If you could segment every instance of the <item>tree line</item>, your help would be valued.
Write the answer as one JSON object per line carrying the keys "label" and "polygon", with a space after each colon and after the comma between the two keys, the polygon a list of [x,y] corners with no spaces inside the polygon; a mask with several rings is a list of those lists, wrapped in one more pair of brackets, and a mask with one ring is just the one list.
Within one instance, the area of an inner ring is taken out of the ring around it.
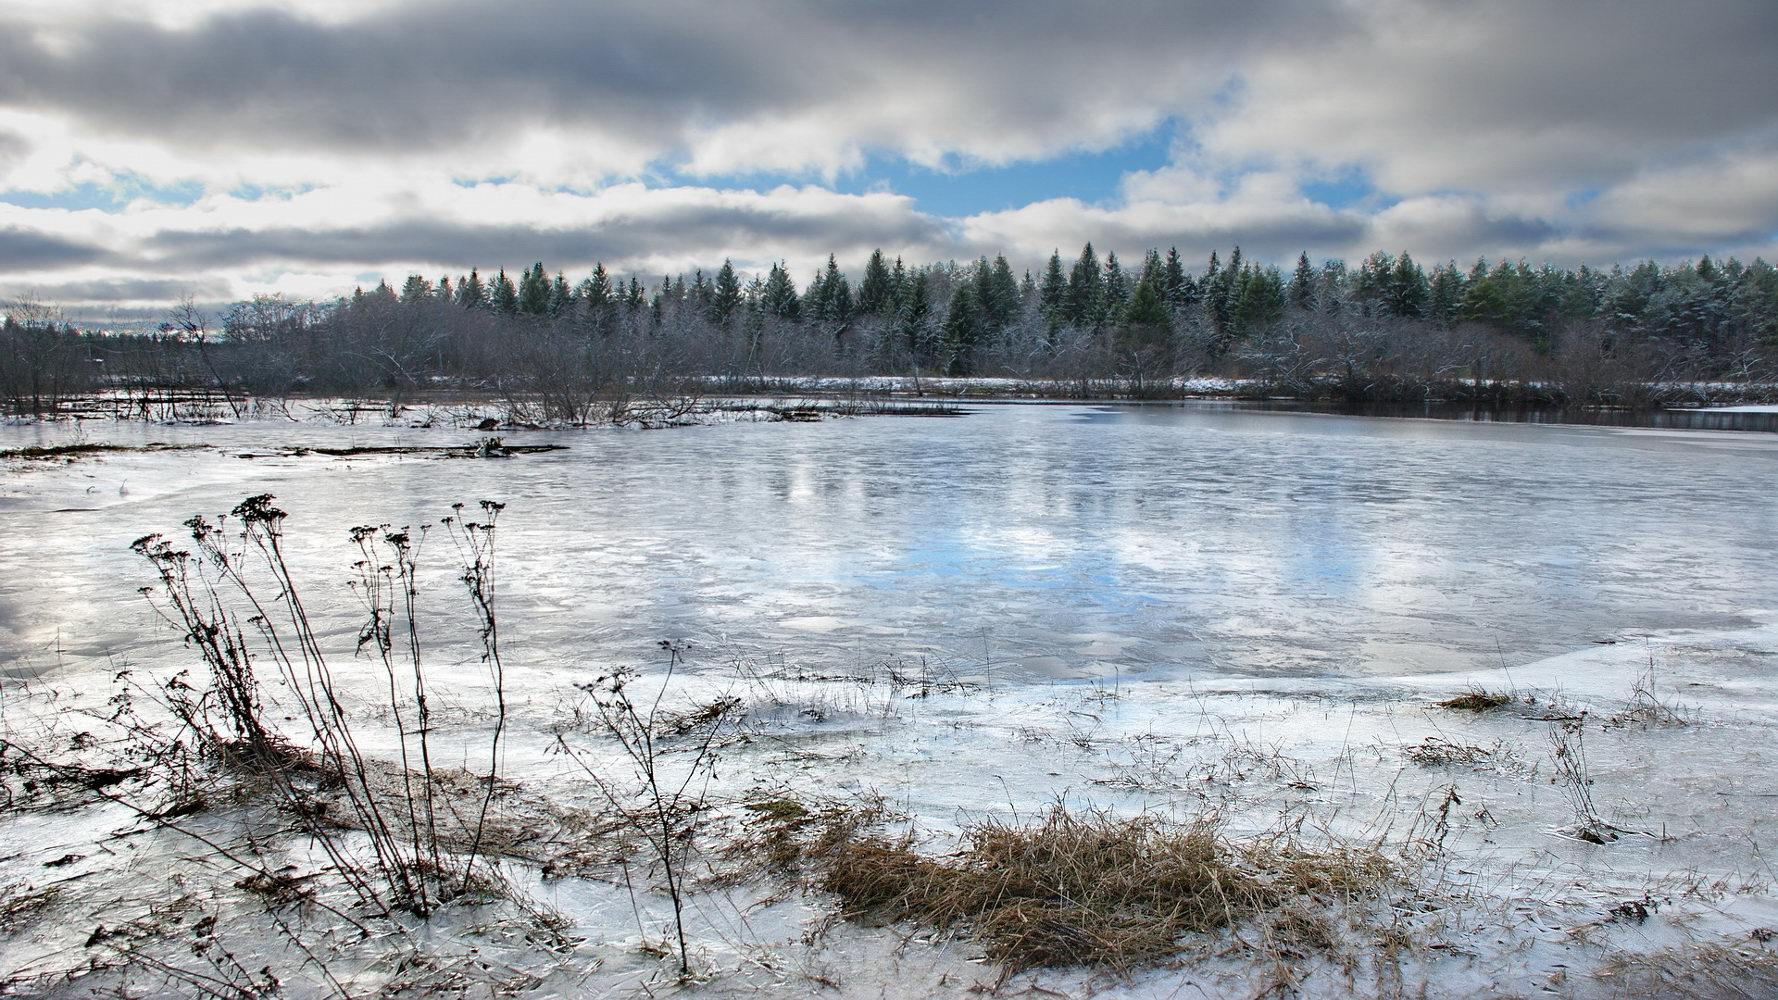
{"label": "tree line", "polygon": [[1423,266],[1408,254],[1374,253],[1356,265],[1300,255],[1289,273],[1233,250],[1189,267],[1176,248],[1150,250],[1133,266],[1088,244],[1070,259],[1055,251],[1038,270],[1016,273],[1005,256],[913,265],[874,251],[855,281],[830,256],[805,284],[782,261],[746,277],[726,261],[712,273],[614,276],[601,264],[576,282],[538,262],[518,271],[407,278],[398,289],[385,282],[324,304],[264,294],[206,317],[187,302],[156,333],[96,337],[29,303],[9,311],[0,334],[0,392],[18,408],[42,408],[44,398],[124,382],[222,386],[255,393],[401,391],[444,386],[584,400],[618,385],[696,376],[735,379],[790,375],[987,375],[1068,382],[1087,390],[1164,395],[1179,376],[1236,375],[1270,391],[1363,398],[1543,391],[1547,402],[1648,403],[1649,386],[1709,380],[1749,382],[1773,378],[1769,356],[1778,345],[1778,269],[1761,259],[1565,269],[1506,260]]}

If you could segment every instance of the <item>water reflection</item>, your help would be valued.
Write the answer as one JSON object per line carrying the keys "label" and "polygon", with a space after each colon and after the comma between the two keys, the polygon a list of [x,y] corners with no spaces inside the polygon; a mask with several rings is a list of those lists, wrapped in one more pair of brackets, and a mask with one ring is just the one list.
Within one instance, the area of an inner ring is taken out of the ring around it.
{"label": "water reflection", "polygon": [[[455,443],[463,431],[248,424],[213,428],[117,428],[117,436],[218,444],[216,452],[166,452],[13,473],[0,490],[0,658],[54,671],[105,670],[112,658],[167,663],[178,657],[134,591],[147,580],[126,546],[146,530],[174,531],[191,512],[226,510],[247,492],[274,492],[292,513],[293,556],[335,633],[351,635],[345,531],[354,524],[430,522],[454,499],[503,498],[502,577],[513,659],[555,684],[649,657],[655,639],[689,636],[705,650],[738,648],[824,669],[892,657],[942,659],[968,671],[985,662],[1038,677],[1192,671],[1295,674],[1453,670],[1551,654],[1626,631],[1735,624],[1745,612],[1778,606],[1771,570],[1778,536],[1778,438],[1547,426],[1369,419],[1221,406],[984,406],[958,420],[856,419],[809,425],[738,425],[648,433],[513,433],[513,442],[561,441],[571,450],[501,462],[301,458],[243,461],[234,452],[276,444]],[[455,596],[442,560],[430,583],[443,601]]]}

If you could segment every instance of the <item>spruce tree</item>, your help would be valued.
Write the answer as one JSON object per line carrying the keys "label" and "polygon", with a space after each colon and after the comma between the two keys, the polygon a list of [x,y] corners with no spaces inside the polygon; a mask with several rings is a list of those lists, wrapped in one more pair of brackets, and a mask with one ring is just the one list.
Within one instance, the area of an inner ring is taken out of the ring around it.
{"label": "spruce tree", "polygon": [[1424,316],[1429,296],[1428,282],[1425,274],[1405,251],[1396,258],[1396,262],[1388,278],[1386,301],[1389,312],[1396,316],[1406,318],[1420,318]]}
{"label": "spruce tree", "polygon": [[1143,277],[1137,284],[1128,304],[1123,311],[1122,325],[1137,335],[1137,339],[1147,341],[1170,331],[1170,314],[1164,295],[1165,279],[1164,269],[1157,268]]}
{"label": "spruce tree", "polygon": [[986,335],[986,322],[978,291],[978,283],[971,281],[957,282],[944,326],[944,341],[949,356],[948,373],[954,376],[966,376],[973,373],[976,352]]}
{"label": "spruce tree", "polygon": [[577,286],[577,297],[586,303],[589,311],[595,314],[602,313],[613,301],[613,287],[608,273],[601,262],[597,262],[592,273]]}
{"label": "spruce tree", "polygon": [[541,315],[549,312],[550,296],[549,280],[546,274],[542,262],[538,262],[521,275],[518,298],[519,311],[529,315]]}
{"label": "spruce tree", "polygon": [[1084,246],[1071,271],[1068,282],[1066,316],[1069,322],[1077,326],[1091,328],[1097,324],[1102,315],[1103,299],[1103,277],[1097,257],[1090,242]]}
{"label": "spruce tree", "polygon": [[565,315],[572,311],[575,298],[573,291],[562,272],[558,271],[551,284],[550,291],[549,313],[556,316]]}
{"label": "spruce tree", "polygon": [[494,310],[505,315],[515,315],[519,309],[519,298],[517,289],[501,268],[489,291],[489,303]]}
{"label": "spruce tree", "polygon": [[776,262],[771,267],[761,293],[761,305],[768,314],[778,318],[795,320],[799,315],[800,301],[787,268]]}
{"label": "spruce tree", "polygon": [[432,296],[432,285],[419,274],[411,274],[407,278],[400,293],[400,301],[405,305],[415,305],[427,300]]}
{"label": "spruce tree", "polygon": [[910,355],[918,365],[931,361],[927,335],[931,309],[928,274],[925,269],[917,269],[904,282],[904,291],[898,306],[898,317],[901,333]]}
{"label": "spruce tree", "polygon": [[1058,249],[1055,250],[1048,262],[1039,289],[1039,299],[1041,312],[1052,328],[1065,320],[1067,312],[1068,287]]}
{"label": "spruce tree", "polygon": [[984,257],[977,264],[978,303],[982,310],[985,322],[991,329],[997,331],[1009,325],[1017,315],[1019,303],[1018,285],[1005,255],[1000,255],[990,264]]}
{"label": "spruce tree", "polygon": [[1130,292],[1127,280],[1115,251],[1110,251],[1107,256],[1105,266],[1105,278],[1102,291],[1101,314],[1101,323],[1114,323],[1120,318],[1129,298]]}
{"label": "spruce tree", "polygon": [[1464,279],[1452,260],[1435,270],[1430,282],[1427,312],[1427,317],[1441,328],[1450,328],[1458,317],[1464,290]]}
{"label": "spruce tree", "polygon": [[857,312],[868,315],[883,315],[893,307],[891,276],[880,249],[875,249],[867,262],[857,299]]}
{"label": "spruce tree", "polygon": [[718,325],[726,324],[741,304],[741,289],[740,284],[730,261],[726,258],[718,273],[710,294],[709,316],[712,322]]}
{"label": "spruce tree", "polygon": [[460,281],[458,287],[457,304],[465,308],[480,308],[488,304],[488,292],[476,269],[472,269],[467,278]]}
{"label": "spruce tree", "polygon": [[1313,311],[1315,307],[1316,291],[1319,284],[1319,275],[1312,266],[1305,250],[1300,255],[1289,286],[1289,299],[1294,306],[1305,311]]}

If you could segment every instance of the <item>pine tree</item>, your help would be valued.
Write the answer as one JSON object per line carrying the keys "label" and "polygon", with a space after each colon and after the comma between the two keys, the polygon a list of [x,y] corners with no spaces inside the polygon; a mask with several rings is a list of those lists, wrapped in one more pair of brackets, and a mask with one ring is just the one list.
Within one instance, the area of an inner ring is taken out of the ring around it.
{"label": "pine tree", "polygon": [[550,289],[549,313],[554,316],[565,315],[571,312],[575,301],[575,295],[562,272],[558,271],[551,284]]}
{"label": "pine tree", "polygon": [[1312,266],[1305,250],[1300,255],[1289,288],[1289,297],[1292,304],[1305,311],[1313,311],[1315,307],[1316,291],[1319,284],[1319,275]]}
{"label": "pine tree", "polygon": [[519,298],[517,289],[501,268],[489,291],[489,303],[494,310],[505,315],[515,315],[519,309]]}
{"label": "pine tree", "polygon": [[1395,316],[1406,318],[1420,318],[1424,316],[1429,296],[1427,276],[1405,251],[1396,258],[1396,262],[1387,279],[1385,302],[1388,311]]}
{"label": "pine tree", "polygon": [[598,262],[590,275],[577,286],[577,297],[586,303],[590,312],[600,315],[613,301],[613,288],[609,275],[602,263]]}
{"label": "pine tree", "polygon": [[542,262],[538,262],[521,275],[518,296],[519,311],[529,315],[541,315],[549,312],[550,294],[549,280],[546,274]]}
{"label": "pine tree", "polygon": [[709,316],[712,322],[718,325],[725,325],[734,314],[741,303],[741,289],[740,284],[730,261],[725,259],[722,267],[719,271],[710,294]]}
{"label": "pine tree", "polygon": [[411,274],[407,278],[400,293],[400,302],[405,305],[415,305],[430,299],[432,295],[432,285],[419,274]]}
{"label": "pine tree", "polygon": [[1103,274],[1090,241],[1083,248],[1070,273],[1068,284],[1066,316],[1069,322],[1077,326],[1090,328],[1098,323],[1103,314]]}
{"label": "pine tree", "polygon": [[902,258],[898,254],[890,274],[889,301],[888,311],[893,312],[897,310],[908,279]]}
{"label": "pine tree", "polygon": [[472,269],[468,277],[459,282],[458,289],[457,304],[465,308],[480,308],[488,304],[488,292],[476,269]]}
{"label": "pine tree", "polygon": [[1120,318],[1129,298],[1130,290],[1116,253],[1113,251],[1108,253],[1105,265],[1105,278],[1102,290],[1101,315],[1101,323],[1114,323]]}
{"label": "pine tree", "polygon": [[817,318],[828,321],[844,321],[850,318],[853,306],[849,284],[844,274],[838,270],[834,255],[830,254],[824,271],[819,280],[820,290]]}
{"label": "pine tree", "polygon": [[1019,305],[1019,294],[1017,282],[1006,258],[1000,254],[990,265],[985,258],[978,262],[978,300],[987,326],[994,331],[1002,330],[1016,318]]}
{"label": "pine tree", "polygon": [[952,297],[944,326],[945,345],[949,355],[948,372],[954,376],[966,376],[973,373],[975,353],[986,336],[985,317],[979,297],[976,282],[962,281],[957,284]]}
{"label": "pine tree", "polygon": [[1053,252],[1048,262],[1039,290],[1040,310],[1052,328],[1065,320],[1067,312],[1068,287],[1058,250]]}
{"label": "pine tree", "polygon": [[1145,339],[1152,339],[1155,335],[1170,332],[1170,314],[1165,298],[1165,271],[1157,268],[1144,276],[1137,284],[1128,304],[1123,311],[1122,324]]}
{"label": "pine tree", "polygon": [[761,293],[761,306],[770,315],[780,318],[795,320],[799,314],[800,302],[787,268],[775,262],[771,267]]}
{"label": "pine tree", "polygon": [[904,291],[898,306],[898,317],[901,333],[910,354],[917,364],[929,363],[928,331],[931,309],[928,274],[924,269],[919,269],[903,282]]}
{"label": "pine tree", "polygon": [[883,315],[893,307],[891,276],[881,250],[873,251],[867,263],[857,299],[857,312],[868,315]]}
{"label": "pine tree", "polygon": [[1449,329],[1458,318],[1464,292],[1464,279],[1453,261],[1449,261],[1444,265],[1436,269],[1430,283],[1427,310],[1427,317],[1440,327]]}
{"label": "pine tree", "polygon": [[1182,260],[1176,247],[1170,247],[1165,259],[1164,271],[1163,296],[1168,306],[1175,310],[1183,309],[1192,303],[1188,296],[1187,287],[1191,280],[1185,271]]}
{"label": "pine tree", "polygon": [[1275,267],[1244,267],[1233,291],[1234,299],[1231,307],[1232,331],[1235,336],[1244,336],[1264,331],[1282,318],[1288,301],[1285,282],[1281,272]]}

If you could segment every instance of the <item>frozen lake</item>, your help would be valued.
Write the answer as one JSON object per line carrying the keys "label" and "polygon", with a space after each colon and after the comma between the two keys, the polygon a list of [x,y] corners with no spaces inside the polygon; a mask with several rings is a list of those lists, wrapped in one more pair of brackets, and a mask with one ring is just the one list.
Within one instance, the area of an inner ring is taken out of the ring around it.
{"label": "frozen lake", "polygon": [[[901,658],[999,678],[1387,675],[1466,670],[1520,663],[1631,633],[1744,625],[1746,614],[1778,606],[1778,436],[1385,419],[1158,406],[976,405],[962,418],[839,418],[813,424],[741,423],[660,431],[508,432],[507,443],[566,443],[568,450],[496,461],[447,461],[426,457],[237,457],[287,446],[452,445],[475,439],[474,431],[263,420],[218,426],[88,425],[90,441],[213,445],[213,449],[110,454],[66,464],[8,462],[0,494],[0,662],[11,675],[64,674],[119,659],[152,662],[178,653],[137,592],[151,577],[127,545],[150,530],[177,536],[190,514],[224,512],[245,495],[269,491],[288,512],[301,580],[349,626],[346,530],[353,525],[436,521],[453,501],[502,500],[502,605],[510,658],[560,677],[649,658],[659,638],[689,639],[821,670]],[[0,427],[0,448],[71,440],[68,427]]]}
{"label": "frozen lake", "polygon": [[[0,449],[77,441],[188,446],[5,464],[0,506],[0,717],[8,742],[139,765],[113,720],[121,666],[204,672],[137,590],[154,579],[129,543],[150,531],[184,542],[183,520],[269,492],[286,511],[290,557],[361,745],[386,762],[402,751],[376,659],[351,660],[364,612],[349,589],[352,525],[434,523],[455,501],[502,500],[497,574],[506,687],[498,765],[514,796],[495,808],[526,835],[500,861],[504,879],[554,914],[568,942],[542,949],[517,910],[454,905],[436,914],[417,948],[446,975],[473,968],[545,996],[656,996],[676,978],[660,944],[671,916],[658,884],[616,870],[607,819],[630,760],[585,714],[584,685],[617,664],[634,665],[670,720],[728,703],[734,728],[699,797],[698,863],[718,866],[751,836],[761,802],[881,803],[886,831],[944,859],[985,815],[1020,825],[1060,804],[1086,816],[1213,817],[1245,845],[1287,837],[1384,851],[1404,876],[1347,926],[1352,949],[1308,959],[1304,997],[1482,995],[1544,982],[1585,1000],[1626,994],[1623,962],[1646,955],[1655,970],[1767,969],[1778,910],[1769,879],[1778,732],[1778,590],[1773,583],[1778,435],[1328,416],[1215,407],[972,404],[969,415],[718,423],[663,431],[507,432],[507,444],[564,444],[567,449],[497,460],[385,454],[344,458],[296,448],[463,446],[478,433],[455,426],[269,419],[219,425],[0,426]],[[292,997],[336,993],[272,928],[239,873],[106,794],[63,807],[15,808],[0,825],[0,896],[48,884],[26,929],[0,933],[0,972],[91,991],[62,968],[91,954],[98,924],[149,923],[204,885],[234,953],[279,971]],[[779,876],[695,885],[685,912],[702,996],[973,997],[994,985],[975,942],[837,920],[832,896]],[[476,636],[465,632],[450,536],[438,530],[425,542],[421,616],[435,760],[483,774],[495,702]],[[1273,962],[1214,937],[1181,940],[1182,961],[1113,983],[1089,969],[1032,973],[1047,996],[1257,996]],[[312,841],[281,812],[216,794],[189,821],[309,872],[343,901]],[[406,962],[398,942],[341,935],[330,965],[371,996]],[[263,652],[258,663],[274,728],[308,738],[289,686]],[[1438,703],[1473,687],[1501,695],[1494,712],[1456,712]],[[192,947],[176,926],[152,945],[181,963]],[[660,639],[678,639],[686,669],[666,672]],[[1609,825],[1610,841],[1577,838],[1576,817]],[[977,683],[914,685],[920,666]],[[1378,958],[1383,924],[1413,946]]]}

